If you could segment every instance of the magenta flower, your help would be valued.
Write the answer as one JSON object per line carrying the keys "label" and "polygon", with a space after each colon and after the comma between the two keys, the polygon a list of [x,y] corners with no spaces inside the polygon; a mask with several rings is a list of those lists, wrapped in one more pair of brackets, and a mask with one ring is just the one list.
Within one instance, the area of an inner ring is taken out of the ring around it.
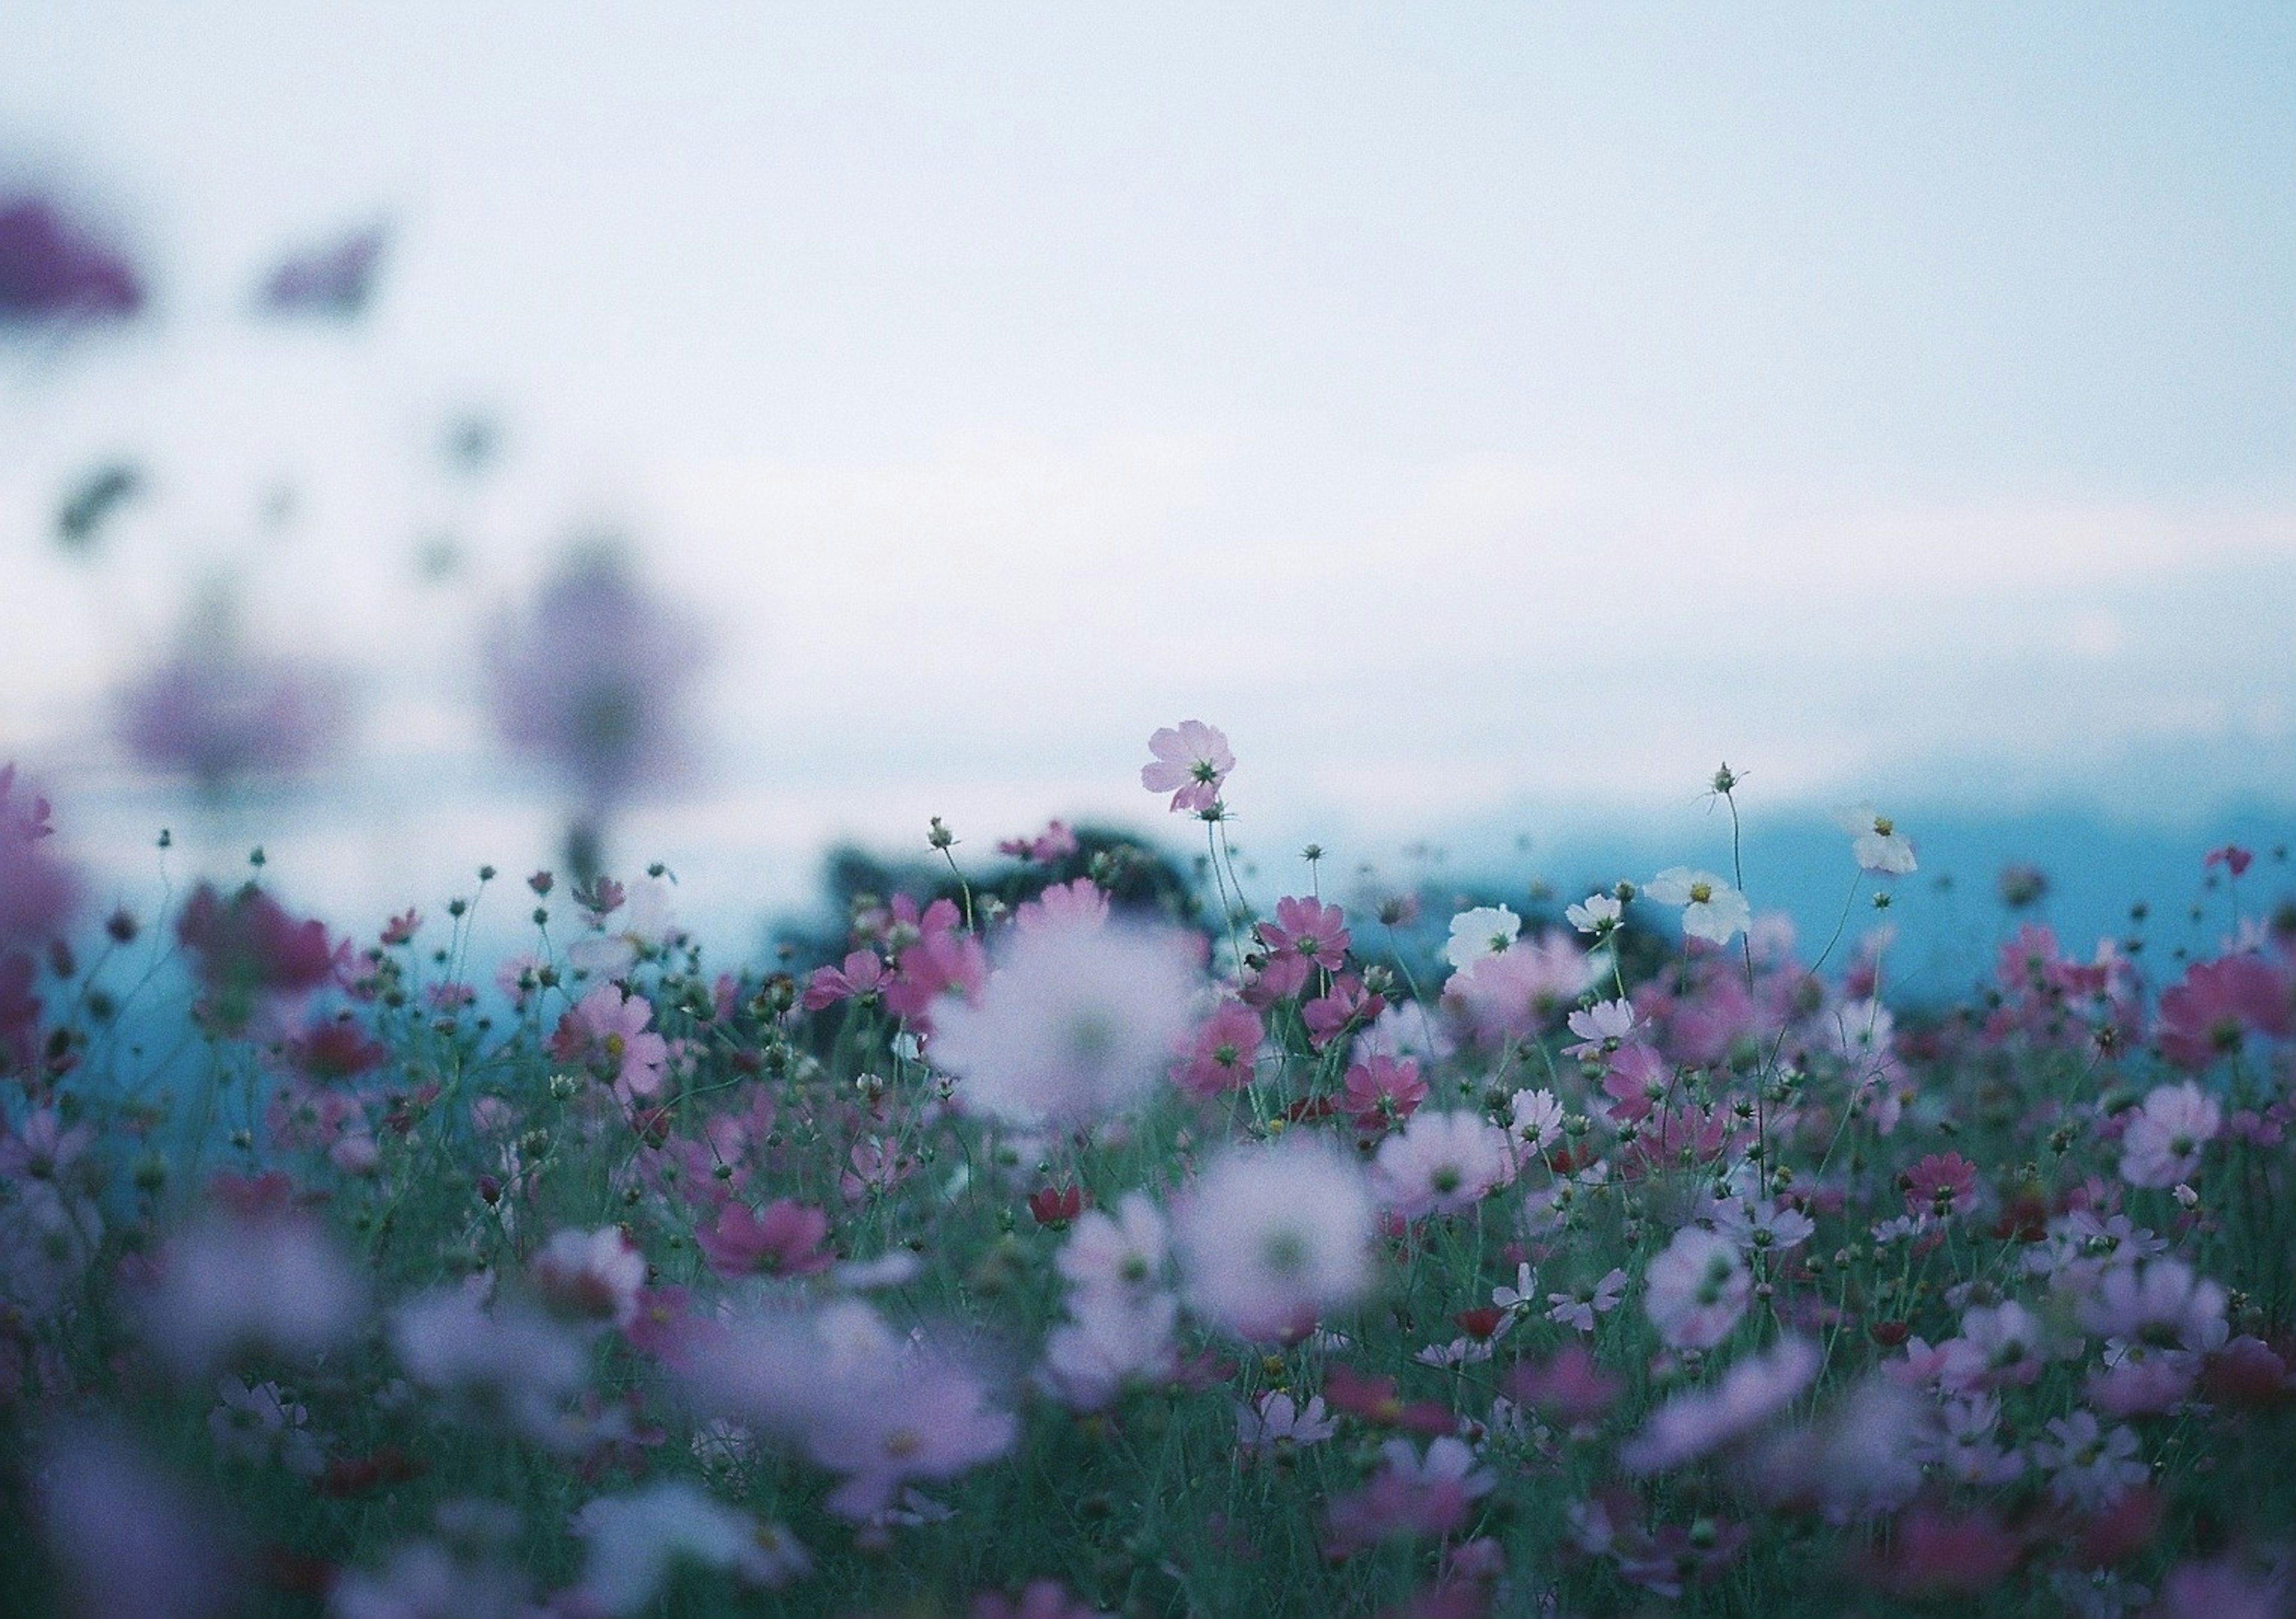
{"label": "magenta flower", "polygon": [[145,303],[146,291],[132,264],[116,249],[98,240],[45,198],[28,196],[0,201],[0,323],[124,317],[136,314]]}
{"label": "magenta flower", "polygon": [[1190,1095],[1206,1099],[1244,1088],[1252,1080],[1255,1059],[1265,1034],[1259,1017],[1249,1007],[1234,1001],[1223,1001],[1195,1032],[1173,1070],[1173,1081]]}
{"label": "magenta flower", "polygon": [[1341,1107],[1359,1130],[1369,1132],[1384,1131],[1409,1118],[1428,1095],[1428,1085],[1421,1079],[1416,1060],[1374,1056],[1351,1066],[1346,1074]]}
{"label": "magenta flower", "polygon": [[244,1027],[261,1000],[301,995],[328,982],[335,971],[338,955],[319,920],[299,920],[250,882],[226,901],[211,884],[202,883],[187,904],[177,924],[178,939],[193,956],[194,971],[204,990],[206,1012],[219,1027],[234,1032]]}
{"label": "magenta flower", "polygon": [[2259,956],[2243,953],[2191,966],[2184,979],[2161,996],[2154,1037],[2163,1055],[2178,1065],[2199,1072],[2241,1050],[2248,1034],[2285,1035],[2291,1030],[2292,985],[2286,976]]}
{"label": "magenta flower", "polygon": [[1903,1176],[1906,1208],[1911,1214],[1946,1214],[1958,1207],[1965,1208],[1977,1183],[1977,1167],[1956,1153],[1929,1154],[1916,1163]]}
{"label": "magenta flower", "polygon": [[807,1010],[820,1010],[846,999],[865,999],[881,993],[888,978],[883,962],[873,951],[857,950],[848,954],[840,967],[821,967],[808,977],[801,1002]]}
{"label": "magenta flower", "polygon": [[828,1217],[822,1211],[783,1198],[755,1214],[745,1204],[730,1200],[720,1211],[714,1225],[696,1227],[694,1239],[712,1270],[726,1277],[760,1274],[797,1277],[815,1274],[829,1267],[834,1257],[820,1247],[828,1231]]}
{"label": "magenta flower", "polygon": [[1149,740],[1154,761],[1141,769],[1143,788],[1153,792],[1172,792],[1169,808],[1176,813],[1205,813],[1216,805],[1221,787],[1235,763],[1226,736],[1218,728],[1190,719],[1176,728],[1160,728]]}
{"label": "magenta flower", "polygon": [[280,263],[264,281],[256,298],[258,311],[266,315],[352,321],[363,313],[373,295],[390,236],[388,225],[377,222],[323,246],[298,253]]}

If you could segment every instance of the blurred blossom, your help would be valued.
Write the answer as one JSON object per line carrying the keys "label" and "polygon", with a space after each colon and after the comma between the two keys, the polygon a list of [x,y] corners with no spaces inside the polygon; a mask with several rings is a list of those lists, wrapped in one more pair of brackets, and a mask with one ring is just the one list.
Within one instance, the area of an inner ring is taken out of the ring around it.
{"label": "blurred blossom", "polygon": [[543,586],[528,615],[504,628],[488,649],[490,694],[497,726],[511,747],[551,764],[578,794],[573,865],[594,864],[600,823],[629,798],[673,781],[692,753],[684,709],[704,655],[703,635],[693,621],[646,593],[611,551],[591,550],[576,555]]}
{"label": "blurred blossom", "polygon": [[1306,1138],[1292,1136],[1268,1147],[1234,1149],[1208,1169],[1176,1206],[1172,1224],[1192,1308],[1202,1318],[1246,1339],[1268,1340],[1307,1331],[1324,1312],[1351,1302],[1368,1286],[1374,1206],[1364,1173],[1354,1163]]}
{"label": "blurred blossom", "polygon": [[135,270],[122,253],[65,216],[53,200],[38,195],[0,200],[0,324],[73,319],[120,318],[135,315],[145,303],[146,291]]}
{"label": "blurred blossom", "polygon": [[197,605],[179,648],[129,685],[119,699],[119,739],[140,763],[156,772],[188,777],[204,792],[217,793],[250,779],[297,773],[325,762],[344,742],[351,715],[350,684],[340,672],[300,658],[252,653],[242,646],[233,605],[225,592],[212,589]]}
{"label": "blurred blossom", "polygon": [[226,900],[212,884],[202,883],[185,905],[177,925],[178,940],[192,953],[193,971],[206,994],[201,1010],[217,1026],[231,1032],[243,1027],[259,1007],[291,1000],[325,984],[333,973],[336,958],[324,923],[315,919],[299,920],[251,882]]}
{"label": "blurred blossom", "polygon": [[171,1239],[163,1252],[159,1274],[142,1304],[141,1326],[153,1350],[185,1379],[203,1376],[242,1354],[262,1353],[299,1359],[316,1355],[346,1341],[365,1317],[365,1286],[317,1220],[290,1206],[253,1206],[211,1212]]}
{"label": "blurred blossom", "polygon": [[68,869],[53,854],[50,841],[53,833],[47,800],[16,785],[14,764],[0,765],[0,948],[40,944],[57,936],[69,917],[77,887]]}
{"label": "blurred blossom", "polygon": [[226,1611],[234,1599],[226,1541],[212,1516],[123,1436],[94,1427],[71,1427],[55,1436],[34,1480],[38,1518],[63,1581],[70,1613],[89,1619],[189,1619]]}
{"label": "blurred blossom", "polygon": [[812,1560],[801,1544],[778,1525],[759,1523],[685,1480],[658,1480],[626,1495],[594,1499],[573,1514],[572,1529],[588,1548],[578,1594],[608,1615],[631,1615],[653,1607],[663,1595],[677,1563],[729,1571],[747,1584],[775,1588],[810,1571]]}
{"label": "blurred blossom", "polygon": [[267,315],[315,317],[348,322],[362,315],[374,294],[390,235],[388,225],[376,222],[327,244],[293,255],[278,265],[264,281],[256,297],[258,311]]}
{"label": "blurred blossom", "polygon": [[976,1002],[952,1002],[939,1009],[932,1052],[936,1063],[962,1079],[956,1096],[968,1108],[1015,1124],[1086,1121],[1124,1110],[1144,1099],[1165,1075],[1193,1027],[1197,978],[1185,939],[1176,932],[1101,921],[1086,913],[1016,930]]}

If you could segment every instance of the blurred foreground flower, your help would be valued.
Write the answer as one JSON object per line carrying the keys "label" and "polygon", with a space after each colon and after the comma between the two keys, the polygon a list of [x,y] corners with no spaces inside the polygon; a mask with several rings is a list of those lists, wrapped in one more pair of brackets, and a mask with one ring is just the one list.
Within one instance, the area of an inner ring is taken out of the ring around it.
{"label": "blurred foreground flower", "polygon": [[594,549],[577,555],[544,585],[528,615],[504,629],[489,650],[490,693],[499,732],[514,748],[554,765],[578,797],[569,837],[568,860],[578,880],[586,882],[601,869],[604,822],[630,798],[674,779],[690,755],[684,703],[704,656],[703,637],[695,623],[646,593],[612,552]]}
{"label": "blurred foreground flower", "polygon": [[0,200],[0,323],[130,317],[143,307],[147,294],[138,274],[124,255],[66,217],[51,200],[37,195]]}
{"label": "blurred foreground flower", "polygon": [[373,297],[390,235],[387,225],[377,223],[362,227],[342,238],[284,259],[264,281],[257,296],[257,308],[262,315],[277,317],[308,317],[348,322],[361,315]]}

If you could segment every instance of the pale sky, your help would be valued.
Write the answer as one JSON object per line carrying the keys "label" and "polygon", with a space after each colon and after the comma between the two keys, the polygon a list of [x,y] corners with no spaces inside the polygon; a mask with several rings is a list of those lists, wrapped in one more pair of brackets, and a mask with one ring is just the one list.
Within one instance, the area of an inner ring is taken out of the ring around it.
{"label": "pale sky", "polygon": [[[653,832],[676,846],[785,857],[839,829],[902,837],[931,813],[965,814],[983,844],[1047,814],[1152,810],[1134,782],[1149,730],[1193,715],[1225,725],[1243,761],[1234,794],[1266,829],[1369,843],[1497,816],[1679,810],[1726,757],[1777,804],[1895,796],[1984,805],[2057,797],[2165,816],[2296,787],[2296,12],[2283,5],[1280,6],[310,4],[0,0],[0,176],[60,185],[136,245],[160,296],[146,330],[69,348],[0,347],[0,745],[69,783],[110,781],[100,694],[168,630],[186,585],[219,562],[238,568],[271,635],[357,662],[377,695],[353,797],[381,821],[368,862],[538,836],[548,801],[488,775],[472,697],[475,637],[578,521],[614,519],[718,634],[709,779]],[[357,330],[259,331],[243,317],[250,283],[278,253],[383,214],[398,225],[380,303]],[[148,456],[157,482],[95,568],[57,557],[45,530],[62,482],[116,450]],[[509,454],[476,495],[459,491],[429,454],[448,412],[498,410]],[[413,583],[418,538],[447,527],[464,536],[472,569],[446,593]],[[282,478],[303,494],[297,523],[266,537],[251,514]],[[437,829],[449,779],[474,794],[451,835]]]}

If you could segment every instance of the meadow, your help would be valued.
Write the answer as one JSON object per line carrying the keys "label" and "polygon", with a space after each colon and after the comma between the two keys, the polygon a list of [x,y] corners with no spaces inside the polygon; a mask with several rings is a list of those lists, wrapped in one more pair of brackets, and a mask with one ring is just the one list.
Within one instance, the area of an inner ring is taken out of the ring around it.
{"label": "meadow", "polygon": [[[1719,847],[1561,903],[1367,886],[1307,851],[1277,882],[1233,855],[1229,740],[1196,720],[1155,734],[1141,779],[1183,847],[1054,823],[992,843],[932,822],[899,886],[849,884],[835,937],[796,936],[764,961],[709,961],[679,926],[670,872],[487,872],[357,938],[299,912],[256,862],[148,915],[92,914],[45,802],[0,776],[0,1591],[24,1614],[432,1615],[2287,1615],[2296,1603],[2296,1245],[2289,1100],[2296,1058],[2296,920],[2284,848],[2194,850],[2217,948],[2148,956],[2140,939],[2068,939],[2005,912],[1996,971],[1950,1002],[1894,997],[1887,915],[1920,837],[1866,806],[1845,814],[1833,936],[1797,942]],[[526,952],[475,960],[476,908],[531,914]],[[1738,780],[1711,783],[1734,826]]]}

